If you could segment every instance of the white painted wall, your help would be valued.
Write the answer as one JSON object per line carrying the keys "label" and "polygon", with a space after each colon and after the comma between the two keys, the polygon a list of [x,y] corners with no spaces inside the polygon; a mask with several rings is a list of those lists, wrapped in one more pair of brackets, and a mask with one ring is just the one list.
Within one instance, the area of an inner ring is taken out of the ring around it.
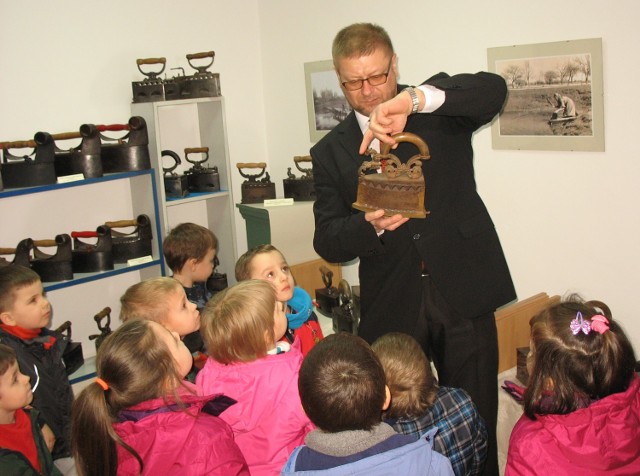
{"label": "white painted wall", "polygon": [[[134,59],[164,55],[169,65],[188,68],[184,54],[215,49],[216,59],[212,71],[220,73],[226,106],[231,162],[266,161],[280,197],[283,179],[294,155],[306,154],[309,146],[303,62],[330,59],[331,39],[342,26],[359,21],[374,21],[386,27],[395,43],[402,82],[418,83],[435,72],[471,72],[487,69],[486,50],[490,47],[599,37],[603,39],[605,126],[605,153],[492,150],[490,129],[482,130],[475,138],[477,183],[498,228],[520,299],[541,291],[559,295],[573,290],[608,303],[640,352],[640,320],[636,319],[635,271],[640,265],[637,182],[640,177],[640,157],[634,113],[640,109],[640,98],[631,86],[640,73],[636,50],[640,37],[636,23],[640,6],[635,0],[620,0],[608,4],[595,0],[540,1],[536,2],[397,0],[393,3],[377,0],[325,0],[317,3],[294,0],[192,0],[180,2],[142,0],[101,3],[72,0],[61,2],[0,0],[0,140],[29,139],[37,129],[55,132],[75,130],[82,123],[126,122],[130,114],[131,81],[140,79]],[[238,251],[246,250],[244,220],[237,213]],[[234,193],[239,202],[241,177],[235,176]],[[9,226],[10,217],[1,216],[2,227]]]}

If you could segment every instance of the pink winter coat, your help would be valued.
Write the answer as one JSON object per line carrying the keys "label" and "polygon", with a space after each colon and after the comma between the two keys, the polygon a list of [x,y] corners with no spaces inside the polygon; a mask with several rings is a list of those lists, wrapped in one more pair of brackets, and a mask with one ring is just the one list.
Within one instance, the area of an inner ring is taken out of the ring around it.
{"label": "pink winter coat", "polygon": [[298,374],[302,359],[300,343],[297,338],[289,352],[269,356],[250,362],[224,365],[210,358],[196,377],[197,384],[202,387],[205,393],[222,393],[238,401],[219,416],[230,425],[235,435],[235,440],[245,457],[253,476],[270,475],[278,475],[295,447],[303,444],[305,435],[314,428],[302,408],[298,390]]}
{"label": "pink winter coat", "polygon": [[578,475],[582,476],[599,475],[640,475],[640,379],[636,375],[627,391],[609,396],[593,403],[589,407],[564,415],[548,415],[540,416],[534,421],[523,415],[515,425],[510,438],[506,471],[506,476],[539,475]]}
{"label": "pink winter coat", "polygon": [[[235,442],[229,425],[219,418],[204,412],[201,408],[214,397],[194,396],[186,392],[180,399],[188,406],[186,410],[169,408],[162,398],[147,401],[130,408],[120,414],[128,419],[114,425],[115,432],[139,454],[144,463],[144,475],[168,475],[183,476],[218,475],[222,476],[250,474],[243,456]],[[118,475],[138,475],[140,468],[136,459],[120,445],[117,445],[118,459]]]}

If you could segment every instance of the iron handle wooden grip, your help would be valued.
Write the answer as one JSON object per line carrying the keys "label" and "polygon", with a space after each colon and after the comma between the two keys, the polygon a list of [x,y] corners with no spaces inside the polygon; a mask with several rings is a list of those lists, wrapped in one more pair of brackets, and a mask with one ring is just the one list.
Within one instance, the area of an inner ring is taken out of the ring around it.
{"label": "iron handle wooden grip", "polygon": [[16,250],[16,248],[0,248],[0,255],[4,255],[15,254]]}
{"label": "iron handle wooden grip", "polygon": [[97,322],[103,318],[111,314],[111,309],[110,307],[106,307],[103,309],[94,316],[94,320]]}
{"label": "iron handle wooden grip", "polygon": [[295,163],[306,162],[312,162],[312,160],[311,156],[307,155],[309,156],[294,156],[294,161]]}
{"label": "iron handle wooden grip", "polygon": [[185,148],[184,151],[185,155],[195,153],[208,153],[209,151],[209,147],[201,147],[197,148]]}
{"label": "iron handle wooden grip", "polygon": [[258,162],[260,163],[237,163],[236,165],[238,169],[247,168],[259,168],[263,169],[266,168],[267,163],[263,162]]}
{"label": "iron handle wooden grip", "polygon": [[199,59],[211,57],[213,58],[215,56],[215,52],[214,51],[210,51],[208,52],[204,52],[189,54],[185,55],[188,60],[195,59]]}
{"label": "iron handle wooden grip", "polygon": [[137,59],[136,62],[137,65],[161,64],[166,64],[166,58],[164,57],[159,57],[157,58],[149,58]]}
{"label": "iron handle wooden grip", "polygon": [[1,142],[0,143],[0,149],[21,148],[23,148],[36,147],[37,143],[33,140],[25,140],[21,141]]}
{"label": "iron handle wooden grip", "polygon": [[57,240],[47,239],[43,239],[45,240],[34,240],[33,243],[36,246],[47,247],[51,247],[56,246],[59,244],[55,241]]}
{"label": "iron handle wooden grip", "polygon": [[109,227],[110,228],[118,228],[122,227],[135,226],[138,224],[137,220],[133,219],[131,220],[125,220],[113,221],[105,222],[105,226]]}
{"label": "iron handle wooden grip", "polygon": [[[401,132],[390,136],[394,139],[399,143],[404,142],[408,142],[413,144],[418,148],[421,155],[427,158],[429,157],[429,150],[427,145],[423,139],[419,136],[415,134],[408,132]],[[385,143],[381,146],[380,153],[384,155],[389,153],[391,149],[391,144]]]}
{"label": "iron handle wooden grip", "polygon": [[71,233],[71,237],[74,238],[97,238],[99,234],[95,231],[74,231],[72,232]]}

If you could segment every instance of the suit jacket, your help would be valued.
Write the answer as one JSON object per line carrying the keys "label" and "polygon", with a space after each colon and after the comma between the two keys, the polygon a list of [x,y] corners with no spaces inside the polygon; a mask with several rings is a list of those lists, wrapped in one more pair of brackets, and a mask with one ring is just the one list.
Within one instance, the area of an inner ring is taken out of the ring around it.
{"label": "suit jacket", "polygon": [[[500,111],[506,96],[506,86],[502,77],[489,73],[482,72],[475,74],[462,74],[451,77],[442,72],[424,82],[446,91],[446,101],[434,113],[409,115],[405,129],[422,137],[429,147],[431,158],[422,162],[426,186],[425,207],[430,213],[426,219],[412,219],[394,231],[386,231],[379,238],[371,225],[364,220],[364,213],[351,207],[357,198],[358,168],[368,157],[357,154],[363,136],[353,112],[311,149],[316,196],[314,207],[315,223],[314,246],[319,255],[330,262],[345,262],[358,257],[360,261],[361,315],[359,334],[369,342],[391,330],[413,334],[421,306],[421,260],[427,265],[432,281],[450,306],[466,319],[490,312],[514,299],[515,293],[508,268],[494,225],[484,204],[476,191],[473,163],[472,134],[488,122]],[[416,146],[403,142],[393,153],[404,162],[417,153]]]}

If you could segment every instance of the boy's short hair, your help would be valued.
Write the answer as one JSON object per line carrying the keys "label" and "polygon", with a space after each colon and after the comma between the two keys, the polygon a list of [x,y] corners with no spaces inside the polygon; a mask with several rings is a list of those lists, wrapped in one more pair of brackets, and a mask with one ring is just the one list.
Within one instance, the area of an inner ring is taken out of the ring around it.
{"label": "boy's short hair", "polygon": [[251,264],[256,255],[265,253],[274,252],[274,251],[282,254],[277,248],[270,244],[261,244],[250,249],[241,256],[239,258],[236,263],[235,270],[235,275],[238,282],[251,279]]}
{"label": "boy's short hair", "polygon": [[171,229],[163,242],[163,253],[168,266],[173,272],[179,272],[184,266],[189,259],[203,260],[210,249],[218,250],[218,239],[212,231],[202,226],[192,223],[182,223]]}
{"label": "boy's short hair", "polygon": [[14,349],[4,344],[0,344],[0,376],[5,374],[9,368],[17,359],[16,354]]}
{"label": "boy's short hair", "polygon": [[161,277],[148,279],[130,286],[120,298],[121,305],[120,318],[123,322],[136,318],[150,320],[164,325],[165,317],[167,314],[167,294],[181,290],[182,286],[177,280],[167,277]]}
{"label": "boy's short hair", "polygon": [[386,382],[391,394],[391,403],[384,417],[394,418],[405,417],[421,417],[435,400],[438,389],[438,385],[431,371],[430,363],[423,350],[416,340],[408,334],[396,332],[383,335],[372,344],[372,348],[379,359],[385,372]]}
{"label": "boy's short hair", "polygon": [[350,430],[369,430],[381,422],[383,406],[386,400],[385,377],[382,365],[368,344],[361,338],[348,333],[339,333],[327,336],[313,347],[304,360],[300,369],[298,384],[302,405],[308,417],[321,430],[332,433]]}
{"label": "boy's short hair", "polygon": [[0,267],[0,312],[8,311],[12,309],[15,299],[15,292],[24,287],[32,284],[40,280],[40,276],[33,270],[19,265],[10,264],[10,265]]}
{"label": "boy's short hair", "polygon": [[220,363],[225,364],[236,362],[248,362],[266,356],[267,350],[267,344],[265,340],[265,331],[274,339],[274,311],[276,302],[275,289],[269,282],[261,280],[249,280],[241,282],[218,293],[210,300],[206,304],[201,313],[201,333],[209,356]]}

